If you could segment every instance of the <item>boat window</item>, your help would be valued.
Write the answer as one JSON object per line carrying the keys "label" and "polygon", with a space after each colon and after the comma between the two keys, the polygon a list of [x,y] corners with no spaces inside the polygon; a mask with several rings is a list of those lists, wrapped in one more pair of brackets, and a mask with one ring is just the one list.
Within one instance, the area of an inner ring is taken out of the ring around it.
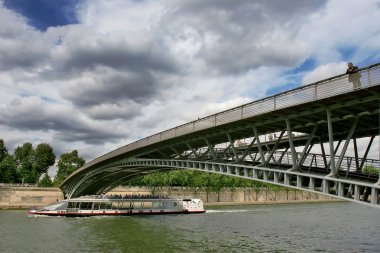
{"label": "boat window", "polygon": [[112,202],[112,209],[119,209],[119,202]]}
{"label": "boat window", "polygon": [[142,203],[140,202],[133,202],[133,205],[135,209],[142,209],[143,207],[142,208]]}
{"label": "boat window", "polygon": [[152,204],[152,208],[155,209],[163,209],[163,207],[162,202],[153,202]]}
{"label": "boat window", "polygon": [[81,210],[91,210],[92,208],[92,202],[81,202],[80,207]]}
{"label": "boat window", "polygon": [[100,208],[100,203],[99,202],[95,202],[94,205],[93,210],[99,210]]}
{"label": "boat window", "polygon": [[77,202],[69,202],[68,204],[68,208],[76,208],[76,206]]}
{"label": "boat window", "polygon": [[106,203],[105,202],[101,202],[103,203],[100,203],[100,209],[104,210],[107,209]]}

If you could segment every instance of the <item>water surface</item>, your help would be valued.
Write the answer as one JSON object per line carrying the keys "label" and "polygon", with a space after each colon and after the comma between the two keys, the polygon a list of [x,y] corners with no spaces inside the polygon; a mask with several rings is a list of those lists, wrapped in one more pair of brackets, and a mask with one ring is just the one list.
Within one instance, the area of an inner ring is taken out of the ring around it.
{"label": "water surface", "polygon": [[300,252],[380,252],[380,209],[345,202],[331,203],[266,205],[209,207],[206,214],[151,216],[117,217],[99,217],[77,218],[34,216],[28,215],[25,210],[0,210],[0,252],[143,252]]}

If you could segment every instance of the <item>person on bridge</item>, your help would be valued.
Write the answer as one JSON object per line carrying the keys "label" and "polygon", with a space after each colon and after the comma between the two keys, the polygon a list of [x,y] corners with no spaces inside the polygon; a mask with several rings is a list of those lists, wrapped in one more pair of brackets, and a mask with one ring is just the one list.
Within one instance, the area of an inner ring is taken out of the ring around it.
{"label": "person on bridge", "polygon": [[359,72],[359,68],[356,66],[354,66],[352,62],[349,62],[348,64],[348,68],[346,72],[346,74],[349,74],[348,80],[353,83],[353,88],[355,89],[359,89],[361,88],[361,84],[360,79],[361,76]]}

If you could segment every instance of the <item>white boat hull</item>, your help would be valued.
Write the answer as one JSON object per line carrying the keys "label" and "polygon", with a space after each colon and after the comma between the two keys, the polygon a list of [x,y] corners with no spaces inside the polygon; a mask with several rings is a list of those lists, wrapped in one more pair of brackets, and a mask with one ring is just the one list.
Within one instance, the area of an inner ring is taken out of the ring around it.
{"label": "white boat hull", "polygon": [[29,214],[38,215],[54,216],[77,217],[102,216],[122,216],[145,215],[181,214],[201,213],[205,212],[202,201],[198,199],[182,199],[184,200],[177,199],[113,199],[96,197],[94,198],[79,198],[68,200],[66,200],[49,205],[41,209],[33,209],[29,211]]}

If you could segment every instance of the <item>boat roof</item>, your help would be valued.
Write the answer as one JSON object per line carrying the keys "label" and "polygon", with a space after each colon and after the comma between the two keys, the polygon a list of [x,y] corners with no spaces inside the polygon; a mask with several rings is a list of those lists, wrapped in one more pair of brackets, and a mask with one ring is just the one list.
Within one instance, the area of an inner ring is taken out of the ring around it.
{"label": "boat roof", "polygon": [[98,195],[94,196],[83,196],[76,198],[67,199],[68,202],[137,202],[166,202],[177,201],[181,201],[184,199],[180,198],[168,198],[170,197],[162,198],[155,198],[139,197],[127,198],[129,197],[123,198],[116,198],[110,197],[106,195],[102,196],[101,195]]}

